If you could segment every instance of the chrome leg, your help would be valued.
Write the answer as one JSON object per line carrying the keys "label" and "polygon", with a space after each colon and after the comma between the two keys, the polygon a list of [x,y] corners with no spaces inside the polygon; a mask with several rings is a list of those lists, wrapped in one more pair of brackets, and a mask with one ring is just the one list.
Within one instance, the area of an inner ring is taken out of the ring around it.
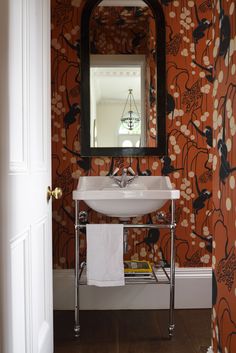
{"label": "chrome leg", "polygon": [[128,229],[126,228],[124,228],[123,239],[123,248],[124,254],[127,254],[128,250]]}
{"label": "chrome leg", "polygon": [[76,200],[75,203],[75,314],[74,333],[75,337],[79,337],[80,335],[79,315],[79,240],[80,230],[78,226],[79,226],[79,201]]}
{"label": "chrome leg", "polygon": [[174,317],[175,287],[175,202],[173,199],[171,202],[171,224],[172,226],[170,231],[171,239],[171,247],[170,251],[171,255],[170,268],[170,303],[169,322],[169,337],[171,338],[173,335],[175,326],[174,321]]}

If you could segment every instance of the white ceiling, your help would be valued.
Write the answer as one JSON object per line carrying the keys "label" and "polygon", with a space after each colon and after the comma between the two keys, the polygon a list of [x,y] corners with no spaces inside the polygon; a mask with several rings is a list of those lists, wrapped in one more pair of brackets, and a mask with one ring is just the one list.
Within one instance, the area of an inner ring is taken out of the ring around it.
{"label": "white ceiling", "polygon": [[134,68],[118,67],[109,67],[103,68],[91,68],[91,85],[93,83],[94,89],[95,87],[94,93],[96,97],[96,102],[103,101],[126,101],[128,94],[128,89],[133,89],[133,93],[135,101],[137,102],[141,100],[141,69],[133,67]]}

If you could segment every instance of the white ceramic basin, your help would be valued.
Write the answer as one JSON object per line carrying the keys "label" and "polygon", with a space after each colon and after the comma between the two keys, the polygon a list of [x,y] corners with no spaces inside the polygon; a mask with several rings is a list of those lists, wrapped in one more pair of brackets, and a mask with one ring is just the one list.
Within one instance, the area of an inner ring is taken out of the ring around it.
{"label": "white ceramic basin", "polygon": [[161,208],[168,200],[177,199],[181,196],[179,190],[173,190],[169,177],[155,176],[140,176],[136,178],[125,188],[120,188],[113,179],[107,176],[83,176],[85,177],[80,177],[77,189],[73,191],[73,200],[83,200],[89,207],[98,212],[113,217],[134,217],[139,216],[153,212]]}

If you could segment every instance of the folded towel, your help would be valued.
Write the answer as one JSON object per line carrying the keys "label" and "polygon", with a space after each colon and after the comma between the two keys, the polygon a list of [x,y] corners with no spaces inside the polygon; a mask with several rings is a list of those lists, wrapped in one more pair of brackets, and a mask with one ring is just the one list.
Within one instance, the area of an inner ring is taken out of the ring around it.
{"label": "folded towel", "polygon": [[123,224],[86,224],[87,244],[87,285],[94,285],[103,287],[110,286],[120,286],[124,285],[124,275],[123,252]]}

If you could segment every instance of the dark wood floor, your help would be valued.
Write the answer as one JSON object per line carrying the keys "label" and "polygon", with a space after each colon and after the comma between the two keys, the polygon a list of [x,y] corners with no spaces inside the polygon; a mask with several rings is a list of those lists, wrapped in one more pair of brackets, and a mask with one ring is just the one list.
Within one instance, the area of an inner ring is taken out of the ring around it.
{"label": "dark wood floor", "polygon": [[55,345],[54,353],[205,353],[210,344],[211,331],[210,330],[210,322],[211,310],[175,310],[175,317],[176,328],[174,337],[170,340],[168,338],[168,310],[136,310],[134,311],[81,311],[81,336],[79,340],[73,339],[73,312],[69,311],[56,311],[54,315]]}

